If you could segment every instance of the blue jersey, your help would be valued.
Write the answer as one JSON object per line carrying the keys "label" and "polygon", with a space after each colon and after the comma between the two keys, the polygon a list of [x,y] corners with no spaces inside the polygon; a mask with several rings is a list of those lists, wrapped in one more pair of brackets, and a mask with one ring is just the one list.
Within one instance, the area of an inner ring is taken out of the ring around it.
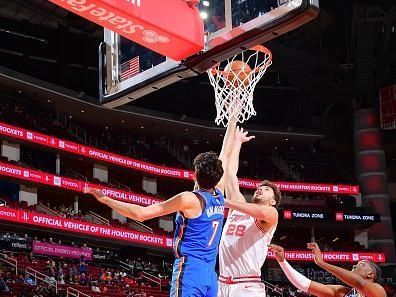
{"label": "blue jersey", "polygon": [[360,293],[354,288],[353,288],[345,295],[343,296],[346,297],[365,297],[364,295]]}
{"label": "blue jersey", "polygon": [[186,218],[181,214],[177,212],[176,219],[176,226],[174,238],[174,253],[176,258],[186,257],[189,258],[194,258],[205,262],[211,265],[215,266],[219,243],[222,231],[224,216],[224,196],[217,188],[213,193],[203,190],[198,190],[193,192],[198,198],[202,200],[204,206],[201,214],[199,217],[191,219]]}

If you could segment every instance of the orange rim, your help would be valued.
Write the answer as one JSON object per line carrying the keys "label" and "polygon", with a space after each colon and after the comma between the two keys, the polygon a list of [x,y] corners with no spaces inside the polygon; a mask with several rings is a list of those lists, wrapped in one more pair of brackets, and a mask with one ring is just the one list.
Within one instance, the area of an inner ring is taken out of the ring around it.
{"label": "orange rim", "polygon": [[[255,68],[254,70],[246,71],[244,72],[248,75],[250,75],[251,72],[257,72],[263,67],[267,68],[272,62],[272,54],[270,50],[264,46],[260,45],[257,45],[247,50],[250,50],[263,53],[269,57],[267,61],[263,66]],[[220,74],[223,75],[228,75],[229,73],[230,72],[218,70],[217,68],[220,63],[215,64],[210,70],[210,72],[212,75],[216,75]]]}

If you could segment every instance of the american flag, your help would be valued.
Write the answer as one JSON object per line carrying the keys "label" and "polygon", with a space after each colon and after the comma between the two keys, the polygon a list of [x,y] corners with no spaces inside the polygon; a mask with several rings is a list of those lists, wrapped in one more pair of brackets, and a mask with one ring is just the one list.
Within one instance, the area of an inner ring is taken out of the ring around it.
{"label": "american flag", "polygon": [[139,55],[121,64],[121,76],[120,74],[121,81],[123,81],[133,76],[137,75],[140,71]]}

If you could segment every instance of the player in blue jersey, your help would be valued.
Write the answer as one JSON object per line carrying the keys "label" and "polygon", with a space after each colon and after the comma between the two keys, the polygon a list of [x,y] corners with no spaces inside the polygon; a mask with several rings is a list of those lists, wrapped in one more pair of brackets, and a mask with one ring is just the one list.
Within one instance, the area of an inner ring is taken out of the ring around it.
{"label": "player in blue jersey", "polygon": [[230,122],[224,138],[222,150],[219,157],[213,151],[200,154],[195,158],[194,162],[196,189],[192,192],[183,192],[163,202],[144,207],[111,199],[95,188],[85,188],[84,193],[93,195],[98,201],[107,205],[122,215],[139,221],[143,221],[173,213],[176,213],[176,226],[173,245],[176,259],[174,263],[170,297],[196,297],[200,296],[207,297],[217,296],[218,287],[215,266],[224,218],[224,195],[223,164],[227,164],[227,160],[232,149],[236,127],[235,122]]}

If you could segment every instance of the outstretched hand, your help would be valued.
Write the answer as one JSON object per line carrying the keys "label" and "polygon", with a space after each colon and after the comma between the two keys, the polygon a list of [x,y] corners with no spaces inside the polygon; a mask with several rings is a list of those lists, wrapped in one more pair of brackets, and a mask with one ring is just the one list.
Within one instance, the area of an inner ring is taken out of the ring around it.
{"label": "outstretched hand", "polygon": [[107,196],[100,190],[95,188],[89,187],[88,187],[84,189],[84,194],[90,194],[94,196],[99,202],[104,203],[106,202]]}
{"label": "outstretched hand", "polygon": [[320,266],[320,264],[324,263],[321,251],[317,243],[313,242],[311,243],[307,243],[307,248],[311,250],[313,252],[314,256],[314,260],[316,264]]}
{"label": "outstretched hand", "polygon": [[269,251],[271,251],[273,252],[275,257],[278,262],[283,262],[285,260],[284,253],[284,248],[280,246],[274,244],[270,244],[269,247]]}
{"label": "outstretched hand", "polygon": [[239,141],[240,143],[244,143],[250,141],[250,140],[255,138],[255,136],[248,136],[248,131],[244,131],[244,129],[243,128],[238,126],[236,129],[235,134],[235,141]]}

